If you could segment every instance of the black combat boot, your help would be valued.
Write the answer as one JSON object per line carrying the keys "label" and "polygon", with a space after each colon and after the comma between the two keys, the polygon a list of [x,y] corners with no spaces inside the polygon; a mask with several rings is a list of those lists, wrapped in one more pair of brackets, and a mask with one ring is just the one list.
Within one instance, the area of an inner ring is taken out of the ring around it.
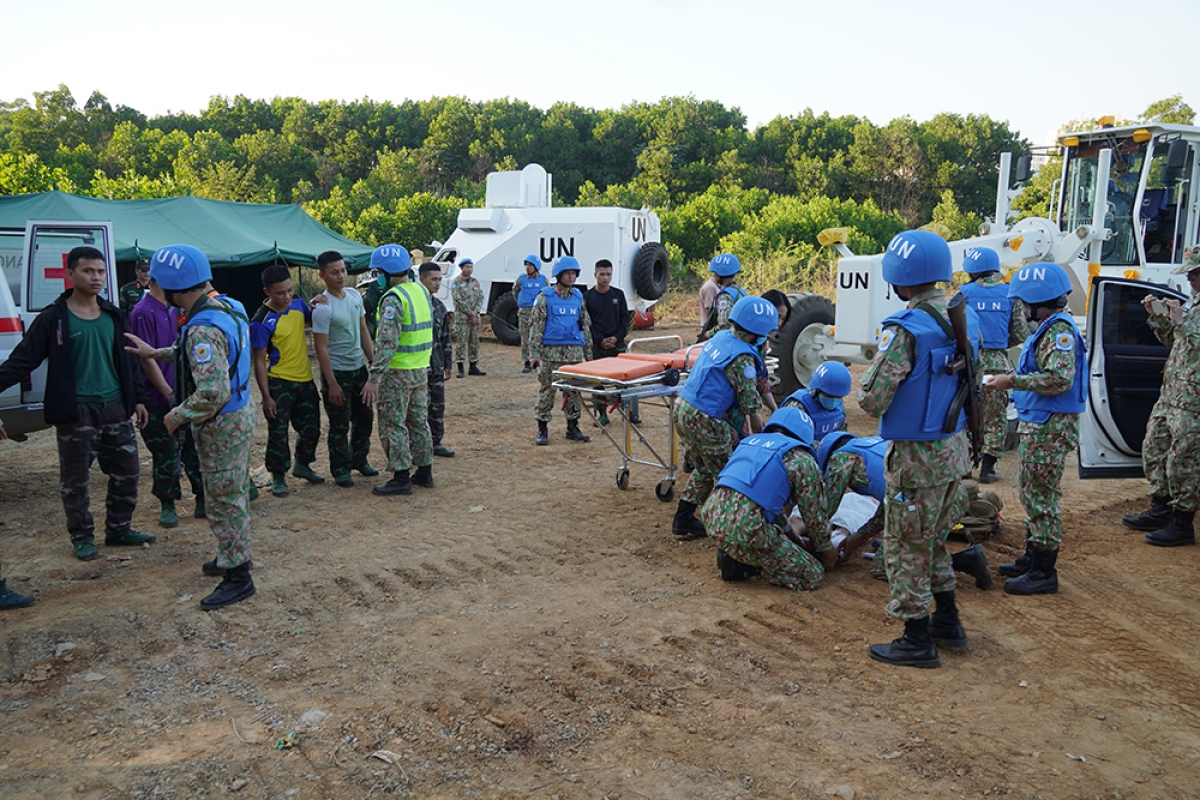
{"label": "black combat boot", "polygon": [[531,363],[528,361],[524,361],[524,366],[521,373],[531,373],[532,369]]}
{"label": "black combat boot", "polygon": [[963,573],[975,577],[976,587],[984,591],[991,587],[993,581],[986,554],[981,544],[976,544],[951,556],[954,571]]}
{"label": "black combat boot", "polygon": [[940,668],[940,660],[936,646],[930,634],[930,618],[926,616],[915,620],[906,620],[904,634],[890,643],[873,645],[869,649],[869,655],[874,660],[894,665],[922,668]]}
{"label": "black combat boot", "polygon": [[695,517],[696,505],[688,501],[680,500],[672,524],[672,532],[675,536],[683,538],[699,538],[707,536],[706,528],[700,520]]}
{"label": "black combat boot", "polygon": [[1002,576],[1009,577],[1018,577],[1025,574],[1032,566],[1033,562],[1032,554],[1034,550],[1029,535],[1027,534],[1024,554],[1011,563],[1002,564],[998,567],[998,571]]}
{"label": "black combat boot", "polygon": [[[217,566],[215,557],[213,560],[207,561],[202,564],[202,573],[209,576],[225,576],[226,570]],[[246,561],[248,568],[253,569],[253,564],[252,560],[247,562]]]}
{"label": "black combat boot", "polygon": [[424,488],[434,488],[435,484],[432,474],[432,464],[418,467],[411,479],[411,483]]}
{"label": "black combat boot", "polygon": [[1149,544],[1164,547],[1170,547],[1195,544],[1195,536],[1193,524],[1195,512],[1186,512],[1175,510],[1169,523],[1162,528],[1146,534],[1144,540]]}
{"label": "black combat boot", "polygon": [[1150,509],[1136,515],[1124,515],[1121,520],[1123,525],[1132,529],[1146,532],[1157,531],[1168,525],[1172,520],[1173,510],[1171,506],[1172,498],[1168,496],[1152,496]]}
{"label": "black combat boot", "polygon": [[250,574],[250,564],[247,562],[234,568],[226,570],[224,578],[214,591],[200,601],[202,609],[208,611],[224,607],[247,599],[255,594],[256,590]]}
{"label": "black combat boot", "polygon": [[468,375],[475,376],[486,376],[487,373],[479,368],[476,362],[470,362],[468,373]]}
{"label": "black combat boot", "polygon": [[26,607],[32,605],[35,601],[35,597],[18,593],[7,588],[6,583],[6,579],[0,578],[0,609],[13,609]]}
{"label": "black combat boot", "polygon": [[998,481],[999,477],[995,470],[995,466],[997,462],[997,458],[989,454],[983,454],[981,461],[979,483],[993,483]]}
{"label": "black combat boot", "polygon": [[457,372],[456,377],[460,379],[464,377],[464,366],[463,362],[457,362]]}
{"label": "black combat boot", "polygon": [[962,649],[968,647],[968,639],[960,621],[956,606],[954,589],[942,592],[934,593],[933,597],[936,603],[936,609],[930,618],[929,627],[929,633],[937,646],[952,649]]}
{"label": "black combat boot", "polygon": [[1003,588],[1005,593],[1017,595],[1053,594],[1058,592],[1058,579],[1055,567],[1059,549],[1043,549],[1032,547],[1032,565],[1023,575],[1005,582]]}
{"label": "black combat boot", "polygon": [[377,486],[372,489],[373,493],[379,495],[409,495],[413,494],[413,487],[408,470],[396,470],[394,474],[393,478],[383,485]]}
{"label": "black combat boot", "polygon": [[566,439],[582,442],[586,442],[590,441],[590,437],[582,432],[579,427],[578,420],[568,420],[566,434]]}
{"label": "black combat boot", "polygon": [[731,557],[723,550],[718,548],[716,552],[716,561],[723,581],[728,582],[742,581],[755,576],[761,575],[761,568],[748,565]]}
{"label": "black combat boot", "polygon": [[548,445],[548,423],[544,421],[538,421],[538,433],[536,441],[536,444],[540,446]]}

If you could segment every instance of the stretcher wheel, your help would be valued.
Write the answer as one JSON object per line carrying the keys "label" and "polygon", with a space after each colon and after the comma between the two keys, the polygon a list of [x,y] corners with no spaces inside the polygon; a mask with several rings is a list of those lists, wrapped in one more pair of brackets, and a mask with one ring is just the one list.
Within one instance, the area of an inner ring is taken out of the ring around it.
{"label": "stretcher wheel", "polygon": [[658,499],[663,502],[669,502],[673,499],[674,493],[674,480],[663,479],[655,488],[655,494]]}
{"label": "stretcher wheel", "polygon": [[622,468],[617,471],[616,476],[616,482],[617,486],[620,490],[624,490],[628,489],[629,485],[630,471],[626,468]]}
{"label": "stretcher wheel", "polygon": [[663,384],[667,386],[677,386],[680,380],[680,372],[678,369],[671,367],[664,371]]}

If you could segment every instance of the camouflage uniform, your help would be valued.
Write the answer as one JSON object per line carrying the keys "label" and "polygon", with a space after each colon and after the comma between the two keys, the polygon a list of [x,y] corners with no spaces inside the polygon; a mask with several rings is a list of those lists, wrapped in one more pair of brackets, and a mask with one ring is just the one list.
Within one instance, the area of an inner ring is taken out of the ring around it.
{"label": "camouflage uniform", "polygon": [[[718,475],[725,466],[737,443],[739,433],[725,420],[711,417],[681,398],[677,405],[676,426],[681,448],[690,455],[694,468],[681,495],[681,501],[699,506],[704,503],[711,493]],[[734,358],[722,371],[735,392],[737,406],[734,410],[747,418],[759,410],[761,402],[756,379],[757,368],[753,356],[742,354]]]}
{"label": "camouflage uniform", "polygon": [[[530,360],[540,360],[538,398],[534,411],[535,419],[543,423],[551,420],[556,391],[552,386],[554,371],[565,365],[580,363],[586,360],[592,349],[591,323],[585,303],[580,305],[580,319],[585,340],[585,345],[546,345],[542,344],[547,318],[546,296],[539,292],[534,305],[530,310]],[[576,397],[569,395],[564,415],[568,421],[577,421],[581,415],[581,409]],[[561,286],[555,290],[564,298],[570,297],[574,289],[564,292]]]}
{"label": "camouflage uniform", "polygon": [[1167,317],[1149,317],[1149,323],[1159,340],[1171,349],[1164,371],[1161,393],[1149,418],[1142,448],[1145,474],[1149,482],[1149,495],[1172,498],[1174,508],[1180,512],[1200,512],[1200,309],[1200,298],[1194,296],[1183,305],[1183,324],[1176,328]]}
{"label": "camouflage uniform", "polygon": [[[886,610],[902,620],[917,620],[929,615],[933,594],[955,589],[955,576],[945,544],[949,531],[967,507],[968,496],[959,479],[970,471],[969,443],[965,429],[943,439],[928,441],[894,441],[889,444],[886,459],[887,496],[884,503],[885,527],[883,554],[893,599]],[[894,337],[885,349],[881,349],[861,380],[863,388],[856,396],[865,413],[880,417],[889,407],[901,382],[912,372],[916,339],[906,330],[893,324],[884,328]],[[933,289],[911,297],[908,309],[927,302],[944,318],[948,318],[946,297],[940,289]]]}
{"label": "camouflage uniform", "polygon": [[322,397],[329,426],[326,439],[330,458],[331,473],[335,476],[349,475],[350,469],[358,469],[367,464],[374,424],[374,411],[361,400],[361,392],[368,378],[367,367],[363,366],[356,370],[333,370],[334,378],[343,392],[345,400],[340,407],[329,402],[329,388],[322,375]]}
{"label": "camouflage uniform", "polygon": [[[191,424],[203,478],[207,519],[217,542],[216,566],[221,569],[232,569],[252,560],[249,502],[249,467],[256,417],[253,399],[237,411],[227,414],[218,413],[230,399],[229,348],[224,332],[214,326],[199,324],[187,331],[183,347],[184,357],[180,372],[185,400],[167,414],[166,418],[182,425]],[[210,347],[211,358],[201,364],[188,357],[199,344]],[[157,358],[167,360],[173,350],[158,350]]]}
{"label": "camouflage uniform", "polygon": [[295,460],[298,465],[310,466],[316,458],[316,449],[320,434],[320,401],[314,380],[298,382],[268,376],[268,385],[271,397],[276,403],[276,417],[268,420],[268,440],[265,455],[265,467],[274,475],[284,474],[292,467],[292,456],[288,440],[289,422],[296,432]]}
{"label": "camouflage uniform", "polygon": [[[717,547],[737,561],[749,566],[762,568],[762,577],[772,584],[795,590],[810,590],[819,587],[825,575],[821,561],[794,542],[773,522],[766,519],[763,508],[740,492],[724,485],[714,489],[699,513],[709,533],[717,539]],[[801,448],[794,448],[783,455],[792,493],[784,507],[797,506],[808,527],[808,536],[818,553],[831,548],[824,488],[820,471],[812,455]]]}
{"label": "camouflage uniform", "polygon": [[[1021,421],[1018,426],[1020,441],[1018,449],[1019,465],[1019,495],[1027,514],[1026,524],[1033,544],[1041,550],[1058,549],[1062,539],[1061,482],[1066,455],[1076,448],[1078,437],[1079,415],[1075,413],[1052,413],[1044,424]],[[1064,334],[1074,343],[1075,331],[1066,321],[1056,321],[1047,328],[1038,343],[1036,353],[1038,372],[1015,376],[1014,389],[1048,395],[1061,394],[1071,389],[1075,378],[1076,354],[1074,349],[1060,349],[1055,342]]]}
{"label": "camouflage uniform", "polygon": [[[848,489],[867,486],[869,482],[866,463],[860,455],[849,451],[839,450],[830,455],[826,467],[824,481],[824,489],[828,504],[825,519],[832,519],[839,507],[843,496]],[[885,504],[881,503],[872,517],[857,532],[865,542],[880,535],[884,532]],[[871,562],[870,571],[873,577],[886,579],[885,559],[880,552]]]}
{"label": "camouflage uniform", "polygon": [[106,538],[119,538],[130,531],[132,515],[136,507],[140,466],[134,425],[127,414],[122,400],[106,403],[79,403],[79,417],[76,423],[56,425],[60,472],[60,492],[72,544],[91,542],[94,537],[95,523],[89,507],[90,468],[97,458],[102,471],[109,477],[106,501]]}
{"label": "camouflage uniform", "polygon": [[136,304],[143,298],[148,291],[148,284],[144,287],[139,285],[136,280],[120,287],[118,294],[119,306],[122,312],[128,315]]}
{"label": "camouflage uniform", "polygon": [[[370,369],[371,380],[378,384],[377,409],[379,435],[388,463],[388,469],[395,472],[432,464],[432,445],[428,420],[429,392],[426,368],[414,369],[390,369],[390,363],[398,348],[403,314],[402,302],[392,293],[381,299],[373,363]],[[396,309],[389,320],[385,310],[389,308]]]}
{"label": "camouflage uniform", "polygon": [[[730,328],[729,317],[738,298],[748,294],[734,283],[719,290],[712,307],[699,335],[698,341],[706,341],[722,330]],[[734,290],[732,294],[724,289],[730,289]]]}
{"label": "camouflage uniform", "polygon": [[440,445],[444,437],[445,387],[445,370],[449,368],[452,353],[451,332],[446,320],[447,310],[440,299],[431,295],[433,334],[434,341],[427,375],[428,391],[428,421],[433,448]]}
{"label": "camouflage uniform", "polygon": [[482,312],[484,301],[484,295],[478,280],[473,277],[466,279],[460,277],[451,284],[451,294],[455,309],[453,317],[453,329],[454,361],[461,363],[465,362],[474,363],[478,361],[481,324],[481,319],[477,317],[473,323],[470,319],[470,312]]}
{"label": "camouflage uniform", "polygon": [[[981,455],[990,455],[997,459],[1002,457],[1007,430],[1007,411],[1009,403],[1009,392],[981,385],[980,392],[980,429],[982,440]],[[1014,369],[1006,349],[980,348],[978,357],[976,373],[981,382],[984,374],[1000,375],[1012,373]],[[1013,298],[1008,329],[1008,347],[1019,347],[1032,333],[1026,320],[1026,311],[1024,303],[1018,299]],[[999,275],[991,274],[974,281],[980,286],[991,287],[1003,283]]]}
{"label": "camouflage uniform", "polygon": [[153,495],[160,500],[180,500],[182,496],[180,481],[181,465],[189,480],[193,494],[198,499],[204,498],[202,476],[193,438],[187,425],[182,427],[173,436],[167,432],[164,421],[170,407],[146,405],[149,420],[141,432],[143,441],[152,455]]}
{"label": "camouflage uniform", "polygon": [[378,285],[378,281],[372,279],[361,291],[363,301],[365,316],[369,332],[374,340],[377,334],[377,320],[379,301],[386,290]]}
{"label": "camouflage uniform", "polygon": [[523,361],[528,362],[538,357],[534,353],[534,345],[532,329],[533,327],[533,307],[518,307],[518,313],[519,323],[518,325],[521,342],[521,353]]}

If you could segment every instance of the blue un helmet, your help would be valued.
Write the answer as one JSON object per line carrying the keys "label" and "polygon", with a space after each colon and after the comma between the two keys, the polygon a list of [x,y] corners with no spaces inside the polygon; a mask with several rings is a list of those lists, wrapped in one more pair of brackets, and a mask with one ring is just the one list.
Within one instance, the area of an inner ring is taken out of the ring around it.
{"label": "blue un helmet", "polygon": [[370,268],[393,276],[408,272],[411,268],[412,264],[411,256],[407,250],[398,244],[386,244],[376,248],[372,253],[370,261]]}
{"label": "blue un helmet", "polygon": [[211,266],[205,254],[199,249],[191,245],[183,244],[174,244],[159,248],[151,258],[150,276],[166,291],[181,291],[197,286],[212,279]]}
{"label": "blue un helmet", "polygon": [[731,254],[719,254],[712,259],[709,264],[710,271],[723,278],[732,276],[738,274],[741,270],[740,263],[737,257]]}
{"label": "blue un helmet", "polygon": [[823,438],[817,451],[817,461],[819,466],[822,471],[826,469],[829,459],[834,452],[855,438],[851,433],[844,431],[838,431],[829,434]]}
{"label": "blue un helmet", "polygon": [[473,260],[468,257],[464,257],[458,262],[458,266],[461,267],[469,264],[473,265]]}
{"label": "blue un helmet", "polygon": [[852,385],[850,372],[844,364],[834,361],[826,361],[815,370],[808,388],[818,390],[827,395],[839,398],[844,397],[850,393]]}
{"label": "blue un helmet", "polygon": [[539,270],[541,269],[541,260],[537,254],[530,254],[525,257],[523,263],[532,265]]}
{"label": "blue un helmet", "polygon": [[763,430],[764,433],[769,433],[775,430],[801,442],[805,445],[811,446],[814,433],[814,425],[812,420],[802,408],[787,406],[779,409],[772,414]]}
{"label": "blue un helmet", "polygon": [[763,298],[754,296],[747,296],[738,300],[730,313],[729,320],[744,330],[762,338],[777,329],[778,312],[773,304]]}
{"label": "blue un helmet", "polygon": [[562,272],[569,271],[574,271],[578,275],[581,270],[578,260],[571,256],[561,256],[555,263],[552,270],[552,277],[557,279]]}
{"label": "blue un helmet", "polygon": [[885,282],[894,286],[912,286],[951,280],[953,270],[949,248],[945,240],[937,234],[927,230],[909,230],[896,235],[890,242],[882,259],[882,276]]}
{"label": "blue un helmet", "polygon": [[1000,270],[999,257],[995,250],[987,247],[980,247],[967,250],[964,256],[962,268],[967,274],[974,275]]}
{"label": "blue un helmet", "polygon": [[1050,262],[1043,262],[1026,266],[1014,273],[1010,281],[1008,297],[1019,299],[1030,305],[1046,303],[1067,296],[1072,290],[1070,278],[1063,266]]}

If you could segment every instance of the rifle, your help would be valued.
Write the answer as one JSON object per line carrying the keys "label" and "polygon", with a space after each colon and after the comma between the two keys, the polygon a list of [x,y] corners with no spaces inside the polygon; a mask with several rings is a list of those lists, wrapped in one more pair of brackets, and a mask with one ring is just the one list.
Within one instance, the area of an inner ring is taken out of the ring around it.
{"label": "rifle", "polygon": [[980,399],[973,348],[968,334],[966,312],[966,297],[959,291],[948,302],[948,313],[957,351],[956,358],[946,365],[946,374],[959,374],[959,386],[948,410],[943,427],[943,432],[952,433],[956,430],[959,413],[966,409],[966,424],[969,434],[973,467],[977,466],[981,457]]}

